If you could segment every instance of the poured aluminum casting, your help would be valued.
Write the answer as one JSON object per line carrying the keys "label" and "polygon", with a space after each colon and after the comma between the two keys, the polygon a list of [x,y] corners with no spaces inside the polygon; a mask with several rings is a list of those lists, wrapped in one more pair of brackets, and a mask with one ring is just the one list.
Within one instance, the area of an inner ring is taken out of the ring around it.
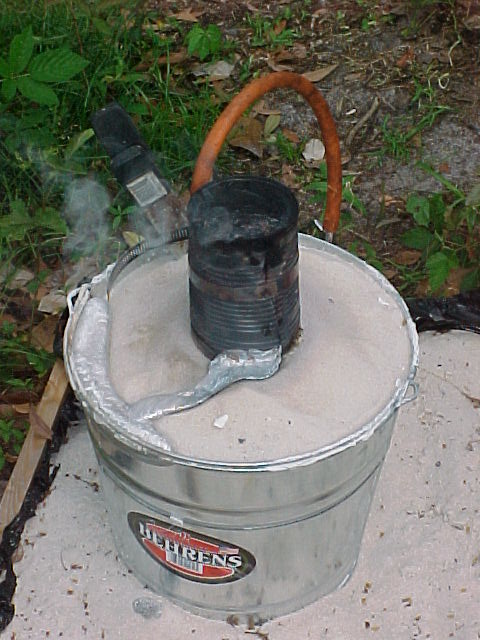
{"label": "poured aluminum casting", "polygon": [[253,349],[247,350],[231,350],[221,353],[210,362],[207,375],[192,389],[172,394],[157,394],[138,401],[129,407],[129,414],[133,420],[141,421],[156,418],[197,406],[227,387],[240,380],[260,380],[268,378],[275,374],[281,363],[281,347],[279,346],[268,350],[262,351]]}
{"label": "poured aluminum casting", "polygon": [[67,366],[71,380],[75,380],[75,387],[82,404],[104,414],[110,423],[127,435],[169,451],[170,447],[167,441],[148,421],[197,406],[227,387],[240,380],[263,380],[277,373],[281,360],[281,345],[265,351],[255,350],[230,350],[220,354],[211,361],[206,375],[191,389],[169,394],[158,394],[144,398],[132,404],[128,404],[119,397],[111,383],[108,364],[109,307],[105,291],[108,285],[113,266],[109,266],[106,271],[92,281],[93,290],[103,295],[92,295],[92,285],[85,285],[69,294],[69,308],[73,311],[73,299],[77,297],[75,308],[76,315],[75,332],[66,334],[66,343],[68,351]]}

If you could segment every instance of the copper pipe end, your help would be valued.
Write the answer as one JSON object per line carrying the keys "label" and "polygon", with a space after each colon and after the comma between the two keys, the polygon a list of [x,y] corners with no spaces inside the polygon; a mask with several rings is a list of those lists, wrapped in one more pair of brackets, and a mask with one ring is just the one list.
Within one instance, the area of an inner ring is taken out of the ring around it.
{"label": "copper pipe end", "polygon": [[206,138],[196,162],[190,190],[192,194],[212,179],[212,175],[214,164],[227,135],[249,106],[266,93],[276,88],[292,88],[302,95],[311,106],[317,118],[326,150],[325,154],[327,166],[327,193],[326,206],[323,224],[324,230],[329,233],[335,232],[338,228],[342,193],[342,175],[340,149],[335,123],[324,98],[311,82],[302,76],[292,72],[276,72],[254,80],[245,87],[231,102],[224,110],[217,120]]}

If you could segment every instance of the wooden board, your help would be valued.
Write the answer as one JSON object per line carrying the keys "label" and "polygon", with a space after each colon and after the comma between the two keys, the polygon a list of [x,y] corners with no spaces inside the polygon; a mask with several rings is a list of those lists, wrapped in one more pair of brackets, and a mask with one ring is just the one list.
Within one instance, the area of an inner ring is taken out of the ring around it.
{"label": "wooden board", "polygon": [[5,528],[9,525],[19,512],[23,504],[26,495],[44,451],[45,444],[51,437],[51,431],[68,388],[68,380],[62,360],[57,360],[53,368],[41,399],[36,409],[30,412],[30,428],[0,502],[0,538]]}

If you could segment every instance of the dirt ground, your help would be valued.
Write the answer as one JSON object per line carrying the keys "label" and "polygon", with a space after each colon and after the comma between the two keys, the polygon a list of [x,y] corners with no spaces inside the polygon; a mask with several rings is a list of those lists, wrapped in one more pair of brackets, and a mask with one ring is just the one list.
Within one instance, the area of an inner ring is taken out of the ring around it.
{"label": "dirt ground", "polygon": [[[480,3],[476,1],[442,2],[415,0],[398,2],[359,0],[355,2],[314,0],[310,2],[237,2],[233,0],[180,0],[152,4],[160,16],[188,10],[204,25],[212,23],[219,25],[226,36],[240,43],[240,54],[231,78],[222,86],[233,93],[237,91],[241,66],[251,55],[250,74],[286,69],[302,73],[335,64],[336,68],[316,85],[324,95],[336,120],[341,145],[344,173],[352,176],[354,193],[364,203],[366,215],[353,214],[353,221],[338,234],[337,243],[347,247],[356,239],[365,240],[372,244],[380,260],[392,258],[400,249],[398,238],[411,222],[411,216],[405,213],[405,201],[411,193],[428,194],[442,190],[442,184],[416,166],[420,160],[466,191],[480,180],[480,110],[479,65]],[[266,97],[266,108],[281,111],[281,127],[296,133],[299,138],[320,137],[314,113],[304,101],[288,91],[279,91]],[[286,11],[291,13],[283,28],[291,28],[296,34],[294,46],[251,47],[251,22],[277,21]],[[410,138],[405,155],[393,156],[385,151],[384,123],[408,134],[426,111],[433,115],[432,122]],[[278,160],[275,149],[266,152],[262,160],[256,161],[251,154],[237,149],[241,172],[285,177],[285,169]],[[319,216],[318,205],[312,204],[309,192],[300,187],[295,190],[301,207],[300,228],[310,233],[313,229],[312,220]],[[307,170],[300,180],[304,186],[315,175]],[[397,285],[395,269],[385,273]]]}

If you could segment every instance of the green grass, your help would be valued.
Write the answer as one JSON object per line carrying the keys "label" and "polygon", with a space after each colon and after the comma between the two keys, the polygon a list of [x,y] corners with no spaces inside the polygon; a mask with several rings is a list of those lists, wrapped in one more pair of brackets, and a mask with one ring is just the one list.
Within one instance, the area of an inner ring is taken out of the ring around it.
{"label": "green grass", "polygon": [[[168,177],[186,184],[204,138],[222,106],[208,85],[196,84],[185,74],[172,78],[169,64],[160,66],[154,61],[182,44],[187,35],[182,28],[166,23],[159,32],[153,29],[154,20],[135,11],[136,3],[101,2],[79,3],[59,2],[52,4],[35,4],[27,10],[2,10],[0,18],[0,68],[0,160],[3,169],[0,178],[0,258],[2,262],[17,265],[52,260],[60,256],[62,241],[68,232],[62,213],[65,185],[73,179],[93,171],[97,180],[107,185],[115,198],[117,188],[110,175],[105,154],[94,138],[90,123],[92,113],[113,99],[119,101],[135,119],[147,141],[161,156],[159,161]],[[209,42],[209,55],[219,53],[218,26],[206,31],[205,35],[214,33],[217,40]],[[120,197],[113,204],[123,210],[128,203]],[[190,39],[193,55],[199,47],[199,41]]]}
{"label": "green grass", "polygon": [[410,113],[393,121],[390,117],[386,116],[381,126],[383,141],[383,145],[380,151],[376,154],[380,164],[386,154],[402,162],[408,162],[411,155],[412,142],[425,130],[431,128],[437,119],[443,114],[451,110],[449,106],[442,104],[438,101],[438,93],[433,86],[433,80],[427,68],[426,79],[422,82],[414,76],[413,80],[415,91],[410,104]]}
{"label": "green grass", "polygon": [[[54,359],[53,355],[32,345],[31,332],[39,317],[29,296],[52,272],[61,269],[65,261],[64,248],[72,239],[72,221],[65,216],[65,195],[76,180],[88,177],[110,193],[111,204],[105,211],[106,236],[100,239],[98,231],[103,222],[94,210],[77,212],[79,221],[90,219],[91,229],[86,231],[97,251],[98,268],[115,258],[124,242],[118,232],[127,224],[133,211],[132,202],[112,177],[109,160],[94,135],[90,122],[91,115],[110,101],[117,100],[132,115],[144,137],[156,154],[165,175],[180,189],[188,185],[196,158],[208,131],[223,107],[223,100],[216,95],[211,85],[196,80],[179,66],[173,76],[170,64],[157,63],[158,59],[181,49],[186,41],[190,49],[190,66],[200,58],[209,61],[232,50],[217,27],[197,28],[169,19],[158,25],[156,14],[149,15],[139,2],[120,2],[113,0],[97,2],[80,0],[45,3],[0,3],[0,226],[0,315],[9,318],[0,328],[0,392],[5,403],[9,397],[37,398]],[[13,454],[20,440],[16,431],[20,420],[13,415],[0,422],[0,468],[5,461],[4,452]],[[13,284],[15,273],[21,266],[33,272],[34,279],[18,296]],[[11,320],[12,312],[23,295],[26,300],[30,320],[23,318],[17,327]],[[71,262],[91,252],[92,248],[78,243],[66,259]]]}
{"label": "green grass", "polygon": [[286,27],[282,21],[288,21],[291,17],[291,13],[287,7],[279,17],[274,20],[270,20],[264,17],[259,13],[252,14],[247,14],[246,21],[248,26],[253,32],[249,42],[250,46],[255,47],[265,47],[269,48],[286,47],[292,47],[296,40],[300,35],[296,29],[291,27]]}
{"label": "green grass", "polygon": [[478,230],[480,219],[480,185],[478,184],[467,194],[461,190],[429,165],[418,162],[417,169],[425,171],[437,179],[446,190],[442,193],[435,193],[427,196],[415,194],[411,194],[406,203],[406,210],[411,215],[414,225],[399,238],[404,246],[421,252],[417,265],[411,272],[410,277],[414,277],[417,281],[427,277],[431,292],[439,294],[451,273],[460,269],[462,275],[460,289],[464,291],[480,286],[480,236]]}

